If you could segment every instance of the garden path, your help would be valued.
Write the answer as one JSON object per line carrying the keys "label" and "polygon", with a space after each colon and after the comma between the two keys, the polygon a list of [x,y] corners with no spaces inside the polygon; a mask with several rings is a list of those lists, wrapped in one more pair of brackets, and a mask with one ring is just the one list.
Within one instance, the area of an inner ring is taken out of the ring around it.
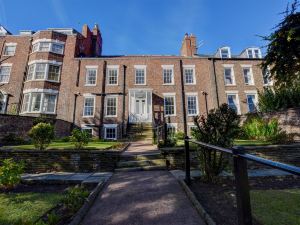
{"label": "garden path", "polygon": [[125,172],[115,173],[109,181],[108,184],[97,198],[95,202],[83,220],[82,225],[139,225],[164,225],[168,224],[177,225],[203,225],[205,224],[173,175],[167,171],[140,171],[138,172]]}

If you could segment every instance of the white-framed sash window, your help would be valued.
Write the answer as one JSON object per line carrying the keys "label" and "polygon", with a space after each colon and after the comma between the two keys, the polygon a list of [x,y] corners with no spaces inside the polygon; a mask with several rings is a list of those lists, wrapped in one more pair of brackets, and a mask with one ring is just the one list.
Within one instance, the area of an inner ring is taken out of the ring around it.
{"label": "white-framed sash window", "polygon": [[1,64],[0,67],[0,83],[9,83],[10,76],[12,65],[13,64]]}
{"label": "white-framed sash window", "polygon": [[223,65],[224,67],[224,75],[225,85],[229,86],[231,85],[235,85],[235,79],[234,74],[233,65]]}
{"label": "white-framed sash window", "polygon": [[162,65],[163,73],[163,84],[166,85],[174,85],[174,66],[172,65]]}
{"label": "white-framed sash window", "polygon": [[234,110],[237,114],[240,114],[240,106],[238,94],[237,92],[227,92],[227,103],[229,107],[230,108]]}
{"label": "white-framed sash window", "polygon": [[146,83],[146,66],[142,65],[136,65],[134,66],[135,70],[135,84],[138,85],[145,85]]}
{"label": "white-framed sash window", "polygon": [[61,62],[49,61],[45,60],[47,61],[40,60],[42,61],[37,60],[39,61],[30,62],[28,66],[27,75],[26,81],[37,80],[44,80],[52,82],[59,82],[60,78],[61,68]]}
{"label": "white-framed sash window", "polygon": [[94,117],[95,107],[95,96],[89,95],[91,96],[84,96],[84,104],[83,113],[83,117]]}
{"label": "white-framed sash window", "polygon": [[187,94],[187,112],[188,116],[194,116],[198,115],[198,98],[197,94]]}
{"label": "white-framed sash window", "polygon": [[39,39],[35,41],[34,40],[32,47],[32,52],[52,52],[58,54],[63,54],[64,52],[64,47],[65,43],[61,41],[49,39]]}
{"label": "white-framed sash window", "polygon": [[15,54],[17,43],[6,43],[4,49],[4,54],[2,55],[7,56],[14,56]]}
{"label": "white-framed sash window", "polygon": [[243,75],[245,84],[248,85],[254,85],[254,80],[253,76],[252,67],[250,66],[243,66],[242,64]]}
{"label": "white-framed sash window", "polygon": [[175,94],[164,94],[164,112],[165,116],[175,116],[176,114],[176,101]]}
{"label": "white-framed sash window", "polygon": [[195,73],[195,66],[193,65],[187,66],[189,65],[185,65],[183,66],[184,74],[184,78],[185,84],[188,84],[186,85],[191,84],[189,85],[193,84],[196,84]]}
{"label": "white-framed sash window", "polygon": [[119,66],[113,65],[108,65],[107,68],[107,85],[118,85],[118,78],[119,70]]}
{"label": "white-framed sash window", "polygon": [[95,86],[97,81],[97,68],[99,67],[95,66],[96,67],[92,66],[86,66],[86,79],[85,86]]}
{"label": "white-framed sash window", "polygon": [[117,96],[107,96],[105,102],[105,107],[106,117],[116,117],[117,115]]}
{"label": "white-framed sash window", "polygon": [[104,137],[105,139],[116,140],[117,138],[117,124],[104,124]]}

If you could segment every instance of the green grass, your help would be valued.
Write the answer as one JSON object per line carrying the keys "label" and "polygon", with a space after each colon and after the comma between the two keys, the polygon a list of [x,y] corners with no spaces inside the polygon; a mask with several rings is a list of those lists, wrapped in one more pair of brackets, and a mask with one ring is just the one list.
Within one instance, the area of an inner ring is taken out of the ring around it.
{"label": "green grass", "polygon": [[[88,145],[85,146],[85,149],[96,149],[94,150],[100,149],[104,149],[109,148],[120,143],[121,142],[97,141],[91,141],[93,142],[89,142]],[[48,149],[61,149],[59,150],[68,149],[74,149],[74,144],[70,142],[53,141],[47,148]],[[28,145],[9,146],[1,147],[4,149],[10,149],[29,150],[33,150],[35,149],[34,145],[30,144],[26,144]]]}
{"label": "green grass", "polygon": [[262,224],[267,225],[300,225],[300,189],[287,189],[285,190],[259,190],[251,191],[252,212],[254,213],[255,218],[257,218]]}
{"label": "green grass", "polygon": [[63,196],[63,194],[53,193],[20,193],[16,194],[16,193],[5,194],[1,193],[0,196],[0,225],[20,225],[31,224],[35,221],[47,211],[52,208],[59,203]]}
{"label": "green grass", "polygon": [[234,141],[234,145],[245,146],[256,146],[271,145],[272,143],[267,141],[253,140],[240,140],[238,139]]}

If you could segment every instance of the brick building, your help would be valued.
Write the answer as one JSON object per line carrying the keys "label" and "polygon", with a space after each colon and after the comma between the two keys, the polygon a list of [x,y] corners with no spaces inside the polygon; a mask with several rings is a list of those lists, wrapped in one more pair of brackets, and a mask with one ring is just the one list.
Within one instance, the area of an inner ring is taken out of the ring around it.
{"label": "brick building", "polygon": [[247,48],[238,55],[232,55],[229,47],[221,47],[212,55],[198,54],[196,36],[185,34],[179,56],[155,55],[134,55],[102,56],[102,43],[101,32],[96,24],[91,31],[88,26],[84,25],[81,33],[73,29],[49,29],[36,32],[30,31],[22,31],[17,35],[12,34],[0,25],[0,113],[14,113],[22,115],[38,116],[42,114],[73,123],[77,126],[90,132],[94,135],[109,139],[117,139],[126,133],[128,124],[144,122],[157,125],[166,120],[170,129],[183,130],[184,108],[188,129],[193,126],[193,116],[206,113],[206,102],[208,110],[226,102],[240,114],[255,111],[257,100],[257,90],[261,90],[265,85],[272,85],[266,74],[262,72],[259,66],[262,59],[260,48],[255,47]]}

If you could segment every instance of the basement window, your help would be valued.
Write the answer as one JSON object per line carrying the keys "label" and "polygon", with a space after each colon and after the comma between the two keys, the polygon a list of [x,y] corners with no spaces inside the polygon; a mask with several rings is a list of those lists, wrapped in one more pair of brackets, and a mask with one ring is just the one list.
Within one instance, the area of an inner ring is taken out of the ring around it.
{"label": "basement window", "polygon": [[117,124],[104,124],[104,138],[107,139],[116,140],[117,138]]}

